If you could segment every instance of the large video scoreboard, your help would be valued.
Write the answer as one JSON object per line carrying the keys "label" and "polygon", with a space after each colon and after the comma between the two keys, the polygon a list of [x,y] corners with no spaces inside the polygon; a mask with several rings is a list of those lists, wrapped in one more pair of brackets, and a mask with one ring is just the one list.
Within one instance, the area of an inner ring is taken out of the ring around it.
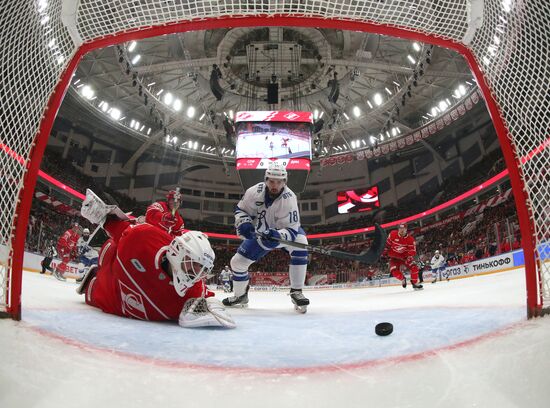
{"label": "large video scoreboard", "polygon": [[236,140],[236,167],[242,184],[245,189],[263,180],[264,173],[270,161],[277,161],[284,165],[287,170],[289,178],[288,185],[294,192],[298,193],[304,190],[311,166],[311,137],[313,118],[312,112],[286,111],[242,111],[237,113],[235,121]]}

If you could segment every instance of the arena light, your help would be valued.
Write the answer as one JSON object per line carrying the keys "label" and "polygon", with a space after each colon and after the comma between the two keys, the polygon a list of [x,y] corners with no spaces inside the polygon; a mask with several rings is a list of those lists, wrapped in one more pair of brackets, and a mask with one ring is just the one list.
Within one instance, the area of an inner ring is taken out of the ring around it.
{"label": "arena light", "polygon": [[431,112],[430,112],[433,117],[437,116],[438,112],[438,108],[436,107],[432,107],[431,110]]}
{"label": "arena light", "polygon": [[509,13],[511,11],[512,7],[512,0],[502,0],[502,4],[503,10],[507,13]]}
{"label": "arena light", "polygon": [[37,5],[37,11],[40,13],[44,11],[47,7],[47,4],[48,6],[47,0],[38,0]]}
{"label": "arena light", "polygon": [[229,118],[232,119],[234,118],[234,114],[233,110],[229,110],[228,115]]}
{"label": "arena light", "polygon": [[142,55],[138,54],[134,56],[131,61],[132,65],[134,65],[138,63],[141,58],[141,56]]}
{"label": "arena light", "polygon": [[316,120],[317,119],[319,115],[319,111],[318,109],[314,109],[313,116],[313,118]]}
{"label": "arena light", "polygon": [[103,101],[100,104],[100,106],[103,112],[107,112],[107,111],[109,108],[109,104],[107,102]]}
{"label": "arena light", "polygon": [[121,112],[120,110],[116,108],[112,108],[110,112],[111,119],[112,118],[116,120],[119,120],[121,116]]}
{"label": "arena light", "polygon": [[407,57],[411,63],[415,64],[416,62],[416,61],[410,54],[408,55],[407,56]]}
{"label": "arena light", "polygon": [[438,107],[441,112],[444,112],[448,107],[448,105],[446,101],[443,100],[439,102]]}
{"label": "arena light", "polygon": [[[192,112],[194,116],[194,108],[192,106],[188,108],[187,114],[189,117],[193,117],[191,116],[190,115],[190,110],[193,109]],[[207,115],[203,112],[200,117],[199,120],[200,121]]]}
{"label": "arena light", "polygon": [[466,91],[466,87],[462,84],[461,83],[458,87],[458,90],[461,96],[464,96],[465,95],[467,90]]}
{"label": "arena light", "polygon": [[344,112],[343,113],[343,114],[347,121],[348,120],[350,119],[348,115]]}
{"label": "arena light", "polygon": [[381,94],[380,93],[376,93],[374,96],[374,103],[378,106],[379,106],[383,103],[383,99]]}
{"label": "arena light", "polygon": [[416,42],[413,42],[413,49],[418,52],[421,50],[421,46]]}
{"label": "arena light", "polygon": [[173,95],[169,92],[167,92],[164,96],[163,100],[166,105],[171,105],[173,100]]}
{"label": "arena light", "polygon": [[151,131],[151,130],[150,126],[147,132],[147,135],[150,135]]}
{"label": "arena light", "polygon": [[152,86],[156,84],[156,82],[152,82],[147,85],[148,87]]}
{"label": "arena light", "polygon": [[137,42],[136,41],[132,41],[128,47],[128,51],[131,52],[136,48],[137,44]]}
{"label": "arena light", "polygon": [[[193,106],[189,106],[186,113],[189,118],[193,118],[195,116],[196,110]],[[205,114],[206,113],[203,113],[200,118],[199,120],[202,120],[204,118]]]}
{"label": "arena light", "polygon": [[175,111],[180,111],[182,107],[182,101],[179,99],[175,99],[173,103],[173,107]]}
{"label": "arena light", "polygon": [[386,86],[385,88],[386,92],[390,95],[392,95],[392,93]]}
{"label": "arena light", "polygon": [[164,91],[164,89],[160,89],[162,90],[159,90],[156,94],[157,97],[161,95]]}
{"label": "arena light", "polygon": [[367,101],[368,106],[372,109],[373,109],[373,107],[370,101]]}
{"label": "arena light", "polygon": [[353,109],[353,113],[355,117],[359,117],[361,115],[361,111],[359,107],[358,106],[354,106]]}
{"label": "arena light", "polygon": [[94,97],[95,93],[95,91],[88,85],[84,85],[82,88],[81,92],[84,97],[88,99],[92,99]]}

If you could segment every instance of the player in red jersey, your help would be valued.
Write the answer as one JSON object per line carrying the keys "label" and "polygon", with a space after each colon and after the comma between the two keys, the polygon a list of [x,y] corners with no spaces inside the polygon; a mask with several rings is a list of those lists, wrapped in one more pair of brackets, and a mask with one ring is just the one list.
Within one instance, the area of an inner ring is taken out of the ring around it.
{"label": "player in red jersey", "polygon": [[182,235],[184,232],[184,222],[178,211],[178,209],[181,203],[181,194],[176,190],[171,190],[166,197],[166,201],[158,201],[148,206],[145,219],[147,223],[157,227],[165,231],[173,237]]}
{"label": "player in red jersey", "polygon": [[57,249],[58,255],[61,259],[61,263],[57,265],[53,273],[56,278],[60,280],[66,280],[64,275],[67,270],[69,261],[77,256],[77,243],[80,237],[80,228],[78,223],[74,223],[72,227],[65,232],[59,239],[57,243]]}
{"label": "player in red jersey", "polygon": [[402,281],[402,285],[405,289],[407,283],[406,279],[401,271],[403,265],[409,269],[411,273],[411,284],[416,291],[424,288],[418,281],[419,270],[417,266],[414,262],[414,257],[416,254],[416,244],[414,238],[407,233],[407,224],[400,224],[398,230],[391,231],[386,242],[386,254],[390,259],[389,263],[390,267],[390,274],[394,277]]}
{"label": "player in red jersey", "polygon": [[118,207],[106,205],[89,189],[80,213],[91,222],[101,224],[109,236],[99,253],[99,266],[91,268],[85,275],[77,290],[78,294],[85,294],[86,303],[108,313],[131,318],[154,321],[177,321],[183,327],[221,326],[230,328],[235,327],[235,323],[223,306],[206,287],[204,279],[212,269],[215,255],[205,234],[197,231],[189,231],[175,238],[159,228],[145,223],[139,224],[125,216]]}

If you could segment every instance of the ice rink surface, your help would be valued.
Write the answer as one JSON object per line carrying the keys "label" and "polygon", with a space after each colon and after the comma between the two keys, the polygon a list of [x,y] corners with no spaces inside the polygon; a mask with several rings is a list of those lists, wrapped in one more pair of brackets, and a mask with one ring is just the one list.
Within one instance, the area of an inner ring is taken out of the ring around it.
{"label": "ice rink surface", "polygon": [[[23,321],[0,320],[0,407],[295,407],[457,407],[550,407],[550,317],[526,321],[524,271],[515,271],[433,284],[425,283],[425,290],[416,292],[399,286],[379,288],[307,291],[311,304],[307,315],[296,314],[286,292],[251,292],[249,309],[230,310],[238,326],[235,330],[213,329],[182,329],[174,323],[142,322],[104,314],[84,304],[83,297],[76,294],[74,281],[60,282],[51,277],[28,272],[23,275]],[[374,332],[374,325],[387,320],[395,326],[391,336],[379,337]]]}

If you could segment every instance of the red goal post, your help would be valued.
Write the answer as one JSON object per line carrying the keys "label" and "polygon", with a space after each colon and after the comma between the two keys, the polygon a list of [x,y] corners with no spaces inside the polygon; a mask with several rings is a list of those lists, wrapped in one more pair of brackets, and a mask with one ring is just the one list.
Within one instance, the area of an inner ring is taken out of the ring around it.
{"label": "red goal post", "polygon": [[[466,58],[481,90],[494,123],[509,172],[517,210],[525,256],[527,291],[527,313],[529,317],[540,315],[550,304],[550,264],[544,262],[550,238],[550,198],[548,172],[542,172],[550,167],[550,110],[548,100],[549,72],[547,68],[549,58],[547,46],[550,41],[550,6],[547,0],[409,0],[365,0],[360,2],[348,0],[185,1],[27,0],[12,3],[2,11],[0,90],[0,181],[2,210],[0,220],[0,315],[21,318],[21,292],[24,246],[33,192],[41,159],[58,109],[80,58],[89,51],[127,41],[184,31],[251,26],[280,26],[325,28],[364,31],[416,40],[456,50]],[[536,150],[541,153],[528,158],[529,153]]]}

